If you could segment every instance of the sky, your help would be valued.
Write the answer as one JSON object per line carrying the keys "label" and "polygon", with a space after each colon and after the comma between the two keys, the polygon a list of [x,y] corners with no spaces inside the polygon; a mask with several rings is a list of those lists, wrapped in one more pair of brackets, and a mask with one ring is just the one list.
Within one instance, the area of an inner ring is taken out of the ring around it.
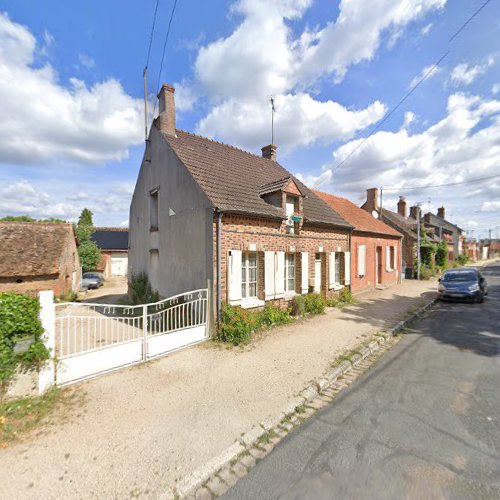
{"label": "sky", "polygon": [[[177,127],[258,153],[261,147],[271,142],[271,95],[275,101],[274,138],[278,148],[278,161],[310,186],[363,203],[367,188],[382,187],[384,207],[395,210],[398,196],[405,196],[409,207],[420,202],[425,213],[444,205],[447,219],[459,225],[472,237],[498,237],[500,230],[500,0],[491,0],[463,29],[459,29],[486,0],[370,0],[368,9],[366,0],[213,0],[209,2],[178,0],[160,74],[160,60],[174,0],[159,0],[148,68],[148,97],[151,123],[157,91],[163,81],[176,87]],[[145,66],[156,0],[118,0],[76,2],[0,0],[0,216],[26,214],[38,218],[53,217],[75,220],[83,207],[92,209],[96,226],[127,226],[129,207],[144,148],[143,70]]]}

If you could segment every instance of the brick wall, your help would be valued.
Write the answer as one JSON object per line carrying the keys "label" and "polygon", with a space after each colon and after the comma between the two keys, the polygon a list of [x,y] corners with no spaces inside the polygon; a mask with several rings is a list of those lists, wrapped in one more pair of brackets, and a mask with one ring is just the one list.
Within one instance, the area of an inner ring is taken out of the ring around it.
{"label": "brick wall", "polygon": [[[249,251],[255,244],[255,250],[258,254],[258,297],[264,299],[264,251],[281,251],[289,253],[309,252],[309,279],[314,279],[315,253],[321,253],[322,269],[322,293],[327,296],[331,296],[334,292],[327,290],[328,264],[327,252],[344,252],[349,251],[349,232],[345,230],[320,227],[299,227],[298,234],[287,234],[285,221],[238,215],[224,215],[222,223],[221,246],[221,278],[222,300],[227,302],[227,279],[228,275],[227,266],[229,251],[234,250]],[[301,263],[300,257],[296,256],[295,264],[295,286],[296,292],[300,293]],[[213,225],[214,249],[214,276],[217,276],[217,220],[215,216]],[[214,280],[215,291],[216,293],[216,280]]]}
{"label": "brick wall", "polygon": [[[401,248],[400,239],[396,238],[370,235],[354,232],[352,239],[351,272],[351,288],[353,292],[357,292],[372,289],[377,285],[376,280],[376,252],[377,247],[381,247],[381,285],[386,286],[397,283],[399,281],[401,269],[400,268]],[[387,246],[396,246],[396,265],[394,271],[386,271],[386,258]],[[360,245],[366,245],[366,273],[364,277],[358,276],[358,257]]]}

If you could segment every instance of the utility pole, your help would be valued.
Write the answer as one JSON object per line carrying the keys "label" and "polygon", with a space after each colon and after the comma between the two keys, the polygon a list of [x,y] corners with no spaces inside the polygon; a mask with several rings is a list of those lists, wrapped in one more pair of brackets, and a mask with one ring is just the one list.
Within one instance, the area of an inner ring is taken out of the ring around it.
{"label": "utility pole", "polygon": [[274,122],[275,104],[275,100],[274,96],[271,95],[270,97],[271,109],[271,144],[274,144]]}

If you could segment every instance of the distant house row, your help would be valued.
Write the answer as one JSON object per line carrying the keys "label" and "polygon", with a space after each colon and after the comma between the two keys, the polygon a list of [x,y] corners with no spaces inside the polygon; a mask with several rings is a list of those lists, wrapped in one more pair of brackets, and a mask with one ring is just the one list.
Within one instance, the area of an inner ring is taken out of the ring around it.
{"label": "distant house row", "polygon": [[129,277],[146,271],[153,288],[165,297],[209,286],[213,292],[218,310],[223,302],[247,308],[259,307],[270,301],[283,304],[296,295],[317,292],[329,298],[347,286],[355,292],[398,283],[404,275],[412,277],[417,237],[417,218],[421,219],[433,241],[449,240],[449,259],[461,253],[464,232],[444,219],[444,209],[437,217],[430,214],[421,217],[413,206],[407,216],[405,199],[401,198],[397,213],[378,207],[377,189],[369,189],[366,203],[360,208],[346,199],[310,189],[278,163],[276,145],[263,146],[261,156],[200,136],[176,128],[174,87],[164,84],[158,96],[160,112],[151,129],[130,207]]}

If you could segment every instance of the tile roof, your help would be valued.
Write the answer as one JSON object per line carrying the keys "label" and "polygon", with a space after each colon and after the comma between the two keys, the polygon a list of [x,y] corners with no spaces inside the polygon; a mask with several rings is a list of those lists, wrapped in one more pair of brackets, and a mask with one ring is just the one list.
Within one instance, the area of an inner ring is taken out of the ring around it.
{"label": "tile roof", "polygon": [[0,277],[12,277],[35,276],[58,274],[61,257],[67,246],[75,238],[71,224],[55,223],[25,222],[0,222]]}
{"label": "tile roof", "polygon": [[305,196],[303,201],[304,213],[304,223],[317,223],[347,228],[351,226],[335,211],[278,163],[231,146],[176,129],[176,136],[162,134],[177,156],[186,167],[215,207],[222,211],[252,214],[276,218],[285,218],[284,208],[272,206],[261,197],[261,190],[267,185],[274,184],[278,185],[286,179],[293,179],[299,189]]}
{"label": "tile roof", "polygon": [[463,230],[456,225],[430,212],[428,212],[424,217],[425,222],[431,225],[438,227],[442,227],[447,230],[451,232],[463,232]]}
{"label": "tile roof", "polygon": [[95,242],[100,249],[107,251],[113,250],[128,251],[128,229],[120,228],[96,228],[91,236],[91,240]]}
{"label": "tile roof", "polygon": [[344,218],[348,222],[353,226],[354,230],[399,237],[403,236],[398,231],[381,221],[375,218],[370,214],[350,201],[348,199],[319,191],[315,190],[313,191],[326,202]]}

